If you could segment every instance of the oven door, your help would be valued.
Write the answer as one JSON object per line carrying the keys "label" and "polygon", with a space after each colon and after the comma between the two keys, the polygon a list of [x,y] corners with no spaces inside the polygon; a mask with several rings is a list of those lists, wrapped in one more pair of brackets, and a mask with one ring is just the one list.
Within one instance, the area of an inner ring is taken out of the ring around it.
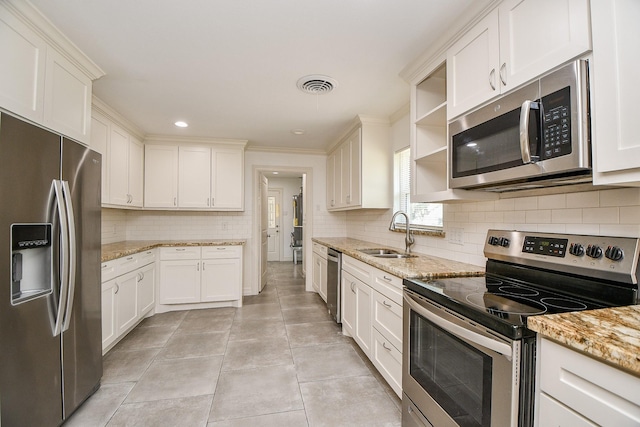
{"label": "oven door", "polygon": [[[494,334],[462,317],[454,314],[429,300],[405,288],[404,293],[403,392],[433,427],[463,426],[467,427],[493,427],[516,426],[518,414],[519,382],[518,374],[520,347],[520,341],[512,341]],[[405,410],[402,421],[408,425],[415,420],[415,415]]]}

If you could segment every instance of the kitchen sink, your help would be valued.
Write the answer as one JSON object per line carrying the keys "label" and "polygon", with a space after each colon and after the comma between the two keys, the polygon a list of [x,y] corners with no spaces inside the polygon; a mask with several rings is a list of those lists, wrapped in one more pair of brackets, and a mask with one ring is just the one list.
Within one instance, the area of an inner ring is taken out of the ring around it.
{"label": "kitchen sink", "polygon": [[359,251],[365,254],[370,255],[374,257],[381,258],[412,258],[417,256],[409,254],[400,252],[396,250],[390,249],[359,249]]}

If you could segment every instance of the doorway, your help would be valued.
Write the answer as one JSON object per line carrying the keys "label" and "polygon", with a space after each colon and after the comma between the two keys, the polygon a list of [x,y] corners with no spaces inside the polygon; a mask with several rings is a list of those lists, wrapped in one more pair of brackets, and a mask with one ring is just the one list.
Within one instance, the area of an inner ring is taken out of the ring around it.
{"label": "doorway", "polygon": [[[306,271],[311,271],[311,243],[313,218],[312,173],[313,169],[309,167],[261,166],[256,165],[252,169],[255,183],[253,199],[255,204],[254,215],[253,247],[252,252],[257,255],[251,267],[255,280],[251,281],[251,294],[258,294],[264,286],[266,277],[266,268],[267,260],[271,260],[269,253],[269,216],[268,212],[269,190],[278,188],[282,190],[282,202],[280,206],[281,223],[279,229],[281,253],[280,260],[293,262],[293,248],[290,244],[290,237],[294,230],[294,203],[293,194],[305,196],[298,199],[303,214],[297,221],[298,233],[302,247],[298,249],[296,257],[305,278],[305,287],[309,292],[313,289],[310,276],[306,275]],[[287,190],[287,184],[282,184],[279,179],[291,180],[291,190]]]}
{"label": "doorway", "polygon": [[267,257],[268,261],[282,261],[283,244],[282,221],[282,209],[283,211],[282,199],[283,189],[277,188],[272,188],[269,184],[267,203],[267,210],[268,232],[267,230],[268,244]]}

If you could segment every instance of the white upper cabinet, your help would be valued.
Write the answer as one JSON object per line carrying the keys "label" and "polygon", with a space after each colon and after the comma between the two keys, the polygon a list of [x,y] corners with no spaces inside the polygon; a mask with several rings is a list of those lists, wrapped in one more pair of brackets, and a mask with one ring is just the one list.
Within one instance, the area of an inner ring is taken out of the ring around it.
{"label": "white upper cabinet", "polygon": [[0,64],[0,107],[88,145],[90,140],[92,81],[102,76],[104,72],[72,44],[28,2],[11,0],[0,2],[0,55],[3,59]]}
{"label": "white upper cabinet", "polygon": [[209,210],[241,211],[244,207],[244,147],[247,141],[224,141],[212,140],[210,145],[201,140],[199,145],[192,144],[189,140],[177,141],[167,137],[154,137],[145,142],[145,196],[144,207],[152,209]]}
{"label": "white upper cabinet", "polygon": [[177,208],[177,204],[178,190],[177,186],[178,180],[178,146],[152,145],[145,145],[145,159],[144,206],[154,208]]}
{"label": "white upper cabinet", "polygon": [[354,122],[350,131],[337,145],[327,158],[327,210],[342,210],[372,208],[392,208],[392,156],[390,145],[389,125],[386,121],[358,116]]}
{"label": "white upper cabinet", "polygon": [[211,205],[210,201],[211,197],[210,185],[211,179],[211,149],[208,147],[179,147],[179,191],[178,206],[181,208],[209,208]]}
{"label": "white upper cabinet", "polygon": [[109,125],[109,120],[101,114],[97,112],[93,112],[92,117],[90,147],[102,155],[102,203],[108,203],[109,193],[109,169],[107,166],[109,134],[110,130]]}
{"label": "white upper cabinet", "polygon": [[103,169],[102,206],[113,206],[133,208],[139,208],[143,206],[144,170],[144,145],[132,131],[133,126],[110,107],[94,96],[93,101],[91,138],[90,147],[102,154]]}
{"label": "white upper cabinet", "polygon": [[640,3],[636,0],[613,0],[605,1],[593,0],[592,4],[593,62],[591,68],[592,96],[592,136],[594,155],[594,183],[605,185],[640,185],[640,135],[637,130],[638,114],[637,102],[640,97],[640,84],[637,78],[637,71],[640,67],[640,24]]}
{"label": "white upper cabinet", "polygon": [[92,80],[85,75],[68,60],[53,49],[48,49],[47,56],[45,85],[44,124],[48,127],[77,140],[89,144],[90,134]]}
{"label": "white upper cabinet", "polygon": [[19,115],[37,122],[42,122],[44,106],[44,89],[46,54],[47,45],[45,41],[34,32],[22,21],[8,11],[5,5],[0,3],[0,54],[3,59],[0,64],[0,106]]}
{"label": "white upper cabinet", "polygon": [[589,0],[505,0],[459,39],[447,50],[447,85],[448,93],[447,118],[451,119],[485,102],[561,65],[566,62],[589,51],[591,47]]}
{"label": "white upper cabinet", "polygon": [[447,117],[452,118],[473,107],[498,95],[500,91],[498,71],[499,67],[499,60],[498,10],[494,10],[468,32],[447,51]]}
{"label": "white upper cabinet", "polygon": [[237,149],[228,149],[221,148],[217,149],[212,149],[211,166],[212,164],[211,179],[211,208],[218,210],[243,210],[244,206],[244,151]]}

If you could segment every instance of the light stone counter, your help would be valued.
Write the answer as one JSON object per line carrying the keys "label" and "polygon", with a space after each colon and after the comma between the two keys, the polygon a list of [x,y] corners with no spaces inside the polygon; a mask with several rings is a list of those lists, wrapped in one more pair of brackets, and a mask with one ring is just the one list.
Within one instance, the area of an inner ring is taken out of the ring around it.
{"label": "light stone counter", "polygon": [[125,241],[102,245],[102,253],[101,262],[104,262],[127,256],[154,248],[159,247],[186,246],[232,246],[243,245],[247,242],[242,239],[214,239],[210,240],[158,240],[136,241]]}
{"label": "light stone counter", "polygon": [[378,258],[362,253],[358,249],[365,249],[382,248],[398,250],[398,248],[393,248],[365,241],[349,238],[312,238],[312,241],[336,250],[375,267],[386,272],[402,278],[413,278],[426,280],[451,277],[472,276],[483,276],[486,269],[482,267],[437,257],[417,253],[413,253],[417,257],[411,258]]}
{"label": "light stone counter", "polygon": [[636,376],[640,376],[640,305],[630,306],[528,317],[527,322],[528,328],[546,337],[561,343],[573,349],[578,350],[630,372]]}

